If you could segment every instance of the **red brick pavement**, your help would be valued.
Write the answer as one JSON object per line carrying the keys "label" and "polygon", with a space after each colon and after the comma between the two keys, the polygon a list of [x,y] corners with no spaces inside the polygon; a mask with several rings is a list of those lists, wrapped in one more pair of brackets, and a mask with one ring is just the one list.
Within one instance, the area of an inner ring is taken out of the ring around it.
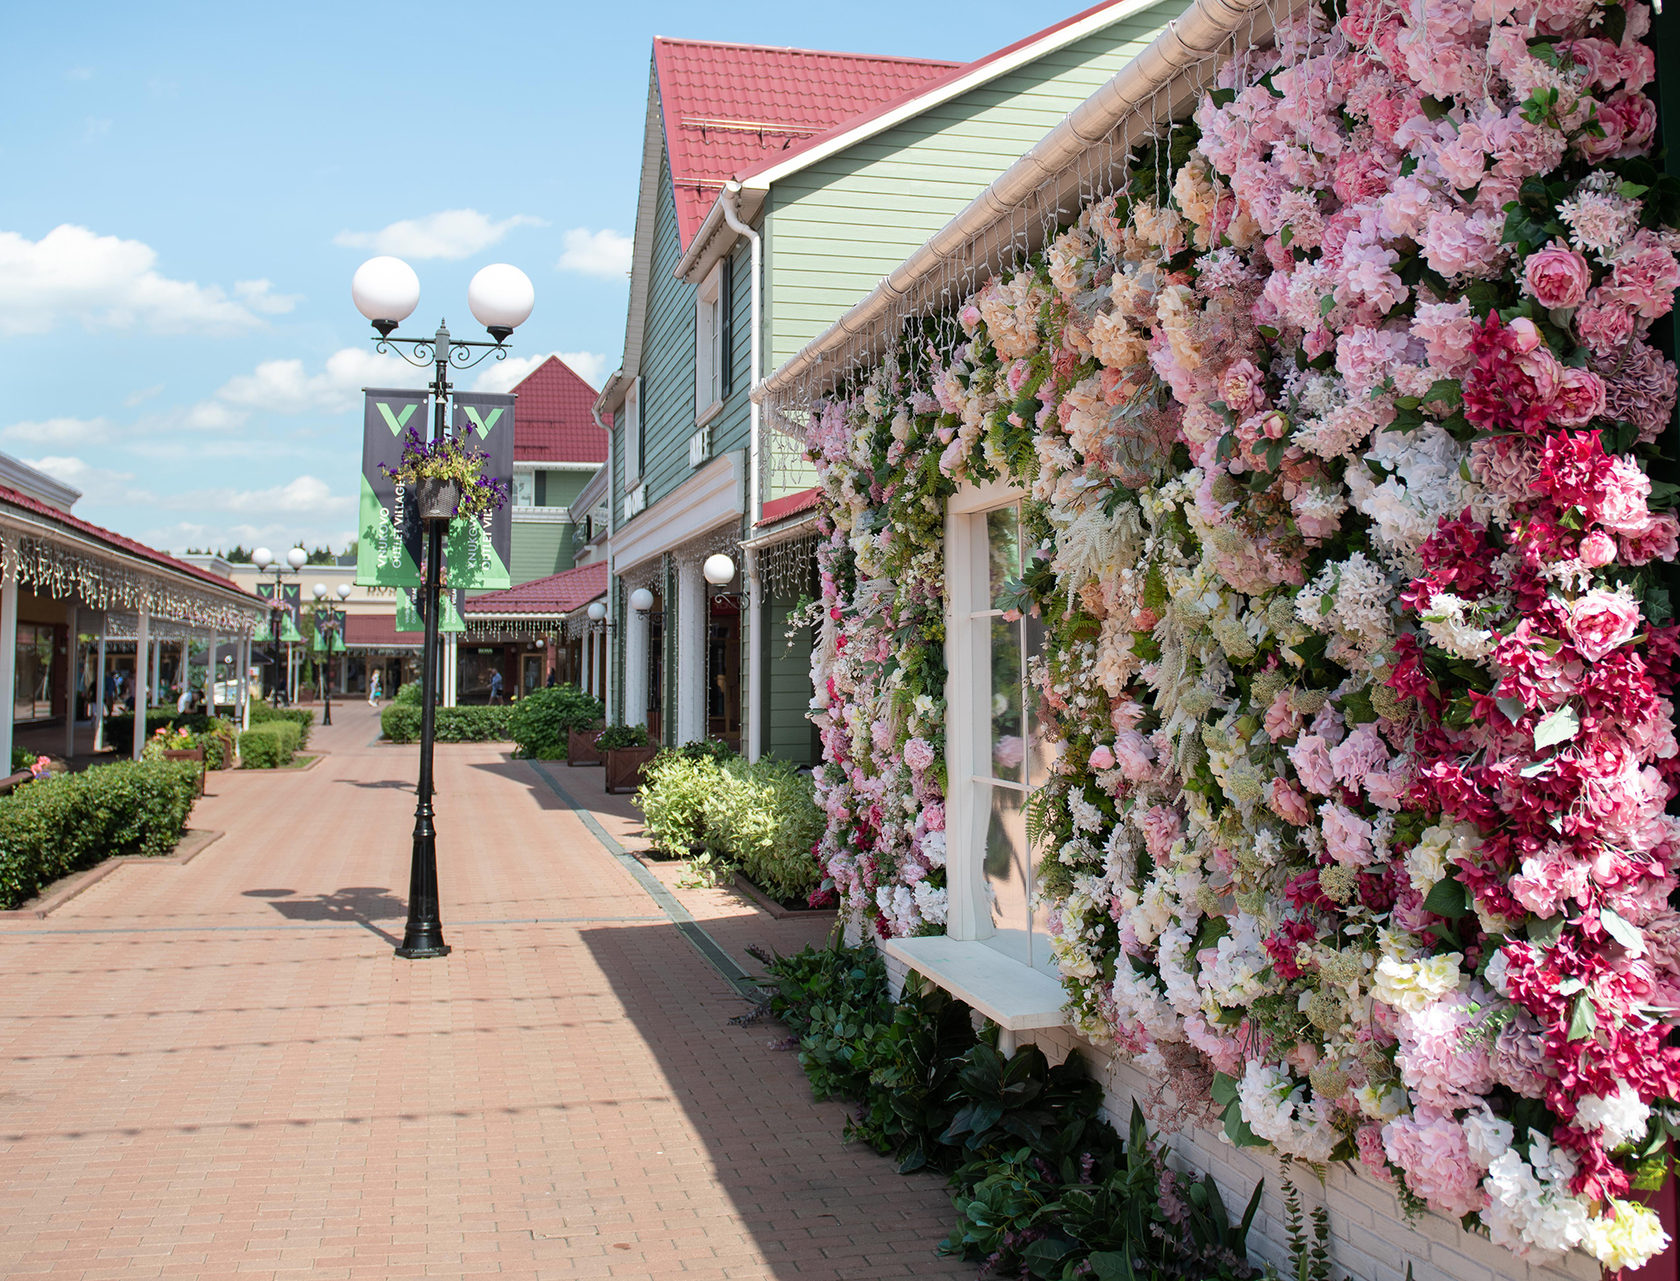
{"label": "red brick pavement", "polygon": [[[846,1278],[968,1276],[971,1269],[932,1254],[952,1215],[942,1186],[840,1142],[841,1107],[812,1102],[793,1056],[770,1048],[781,1028],[729,1026],[745,1003],[535,770],[484,744],[439,748],[440,870],[449,959],[409,963],[391,955],[404,918],[415,750],[375,745],[376,720],[356,702],[316,734],[328,757],[303,774],[216,774],[192,821],[227,834],[187,865],[125,865],[43,919],[0,921],[0,1275],[65,1278],[219,1277],[400,1278],[508,1275],[547,1278]],[[755,939],[788,950],[824,932],[821,921],[774,921],[724,891],[679,893],[684,905],[731,954]],[[600,824],[630,844],[634,825],[582,769],[551,774],[572,797],[601,804]]]}

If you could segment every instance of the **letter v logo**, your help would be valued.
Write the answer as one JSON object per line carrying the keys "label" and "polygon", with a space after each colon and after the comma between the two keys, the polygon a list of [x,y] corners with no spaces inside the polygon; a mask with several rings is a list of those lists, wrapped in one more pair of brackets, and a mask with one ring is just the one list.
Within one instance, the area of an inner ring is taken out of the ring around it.
{"label": "letter v logo", "polygon": [[495,425],[503,411],[501,407],[491,411],[487,420],[480,417],[478,410],[472,407],[464,407],[464,412],[476,429],[481,439],[486,438]]}
{"label": "letter v logo", "polygon": [[378,409],[384,420],[394,435],[400,434],[402,429],[417,407],[417,403],[411,402],[404,406],[400,415],[394,415],[389,405],[383,402],[375,402]]}

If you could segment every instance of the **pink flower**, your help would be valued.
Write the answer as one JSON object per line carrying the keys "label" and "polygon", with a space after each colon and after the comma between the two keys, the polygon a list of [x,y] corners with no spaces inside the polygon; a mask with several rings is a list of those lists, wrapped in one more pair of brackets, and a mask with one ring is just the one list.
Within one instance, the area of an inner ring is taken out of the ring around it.
{"label": "pink flower", "polygon": [[1671,251],[1650,239],[1648,232],[1641,230],[1633,248],[1619,257],[1613,265],[1607,294],[1628,305],[1639,317],[1648,320],[1659,318],[1673,309],[1675,291],[1680,288],[1680,264]]}
{"label": "pink flower", "polygon": [[1395,1057],[1405,1082],[1423,1106],[1448,1111],[1473,1104],[1475,1097],[1488,1092],[1494,1084],[1486,1039],[1475,1035],[1477,1022],[1468,997],[1455,991],[1431,1003],[1415,1014],[1402,1012],[1395,1023],[1400,1043]]}
{"label": "pink flower", "polygon": [[1486,1197],[1478,1185],[1485,1171],[1472,1159],[1462,1127],[1448,1117],[1426,1109],[1413,1116],[1398,1118],[1385,1126],[1381,1137],[1389,1160],[1405,1173],[1407,1186],[1441,1213],[1457,1219],[1486,1205]]}
{"label": "pink flower", "polygon": [[1524,290],[1535,298],[1540,305],[1548,309],[1573,308],[1583,302],[1592,283],[1591,271],[1586,259],[1580,254],[1554,240],[1550,245],[1529,257],[1524,265]]}
{"label": "pink flower", "polygon": [[1606,389],[1603,380],[1589,370],[1566,366],[1561,372],[1556,396],[1553,402],[1553,421],[1564,426],[1582,426],[1605,412]]}
{"label": "pink flower", "polygon": [[1641,619],[1638,605],[1625,595],[1595,588],[1570,605],[1567,627],[1570,639],[1581,656],[1589,661],[1596,661],[1630,640],[1637,633]]}
{"label": "pink flower", "polygon": [[932,766],[936,755],[932,746],[924,739],[917,737],[909,740],[904,746],[903,757],[905,763],[914,773],[922,773]]}
{"label": "pink flower", "polygon": [[1220,388],[1221,398],[1235,416],[1244,417],[1264,407],[1266,398],[1263,376],[1249,360],[1241,359],[1228,366],[1221,378]]}
{"label": "pink flower", "polygon": [[1615,540],[1602,530],[1595,530],[1582,540],[1578,554],[1583,563],[1592,568],[1598,568],[1610,563],[1616,558],[1617,548]]}
{"label": "pink flower", "polygon": [[1361,867],[1371,864],[1374,856],[1372,827],[1345,807],[1333,801],[1324,803],[1319,809],[1327,854],[1342,866]]}
{"label": "pink flower", "polygon": [[1281,742],[1293,737],[1300,726],[1302,717],[1291,709],[1288,691],[1278,691],[1264,715],[1263,724],[1267,736],[1275,743]]}
{"label": "pink flower", "polygon": [[1317,734],[1309,734],[1301,737],[1288,751],[1289,758],[1294,765],[1304,787],[1310,792],[1326,796],[1330,795],[1335,784],[1334,771],[1325,739]]}
{"label": "pink flower", "polygon": [[1306,826],[1312,821],[1313,815],[1311,807],[1305,796],[1295,784],[1283,779],[1273,779],[1267,784],[1266,795],[1268,805],[1279,817],[1295,826]]}
{"label": "pink flower", "polygon": [[1632,310],[1600,288],[1594,290],[1588,301],[1576,310],[1573,317],[1573,324],[1577,338],[1595,354],[1605,356],[1620,352],[1632,338],[1636,328]]}
{"label": "pink flower", "polygon": [[1116,763],[1116,759],[1113,751],[1108,745],[1099,745],[1090,752],[1088,764],[1093,771],[1101,772],[1113,769]]}

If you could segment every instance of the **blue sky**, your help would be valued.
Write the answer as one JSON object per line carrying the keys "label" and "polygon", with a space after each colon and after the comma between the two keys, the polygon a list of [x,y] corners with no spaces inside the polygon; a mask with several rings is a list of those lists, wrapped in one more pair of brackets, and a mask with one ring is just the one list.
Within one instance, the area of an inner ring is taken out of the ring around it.
{"label": "blue sky", "polygon": [[855,0],[846,5],[503,4],[491,10],[440,4],[14,6],[7,16],[8,71],[0,90],[0,400],[0,447],[83,489],[77,513],[159,546],[345,541],[352,534],[362,385],[412,382],[377,359],[347,290],[355,266],[376,251],[398,251],[421,275],[422,303],[407,329],[431,330],[444,315],[457,335],[482,338],[465,305],[466,281],[486,262],[513,261],[535,281],[537,308],[512,345],[529,363],[558,351],[595,382],[618,365],[651,39],[655,34],[968,60],[1068,15],[1073,8],[968,0],[956,22],[949,7]]}

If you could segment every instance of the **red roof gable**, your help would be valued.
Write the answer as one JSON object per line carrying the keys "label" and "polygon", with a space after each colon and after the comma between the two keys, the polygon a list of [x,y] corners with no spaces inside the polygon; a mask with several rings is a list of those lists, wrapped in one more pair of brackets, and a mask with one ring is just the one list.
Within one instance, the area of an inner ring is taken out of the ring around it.
{"label": "red roof gable", "polygon": [[573,611],[603,595],[607,587],[607,563],[599,561],[506,589],[468,598],[463,609],[464,615],[559,615]]}
{"label": "red roof gable", "polygon": [[[1101,2],[969,63],[955,64],[934,64],[945,68],[918,82],[906,83],[899,92],[874,104],[854,117],[846,119],[823,133],[796,140],[775,154],[763,156],[731,177],[743,179],[765,170],[817,145],[830,133],[840,133],[865,123],[919,97],[980,70],[986,66],[1107,9],[1115,7],[1126,0],[1101,0]],[[708,209],[716,193],[705,201]]]}
{"label": "red roof gable", "polygon": [[816,508],[820,504],[821,488],[813,487],[764,503],[761,518],[757,523],[760,528]]}
{"label": "red roof gable", "polygon": [[857,117],[873,115],[885,104],[960,67],[960,63],[655,38],[654,59],[682,247],[687,248],[726,181]]}
{"label": "red roof gable", "polygon": [[518,396],[515,413],[515,460],[602,463],[608,458],[608,434],[596,426],[590,411],[598,392],[556,356],[550,356],[511,390]]}
{"label": "red roof gable", "polygon": [[0,501],[21,508],[133,557],[151,562],[159,567],[217,588],[243,596],[249,595],[230,580],[188,563],[42,502],[22,492],[0,485]]}

